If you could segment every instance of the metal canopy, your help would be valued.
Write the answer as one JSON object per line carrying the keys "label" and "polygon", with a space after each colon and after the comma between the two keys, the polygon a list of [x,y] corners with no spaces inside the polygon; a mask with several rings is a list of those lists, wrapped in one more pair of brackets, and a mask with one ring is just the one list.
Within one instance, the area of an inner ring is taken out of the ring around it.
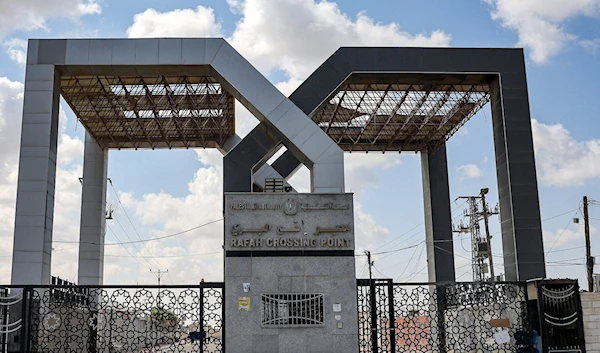
{"label": "metal canopy", "polygon": [[133,148],[214,147],[221,146],[227,138],[235,134],[234,99],[216,80],[209,76],[162,76],[62,76],[61,81],[61,93],[81,123],[102,148]]}
{"label": "metal canopy", "polygon": [[345,151],[421,151],[428,147],[436,148],[448,139],[490,100],[489,88],[484,76],[474,75],[435,75],[379,73],[375,74],[353,74],[341,85],[339,90],[311,114],[311,118]]}

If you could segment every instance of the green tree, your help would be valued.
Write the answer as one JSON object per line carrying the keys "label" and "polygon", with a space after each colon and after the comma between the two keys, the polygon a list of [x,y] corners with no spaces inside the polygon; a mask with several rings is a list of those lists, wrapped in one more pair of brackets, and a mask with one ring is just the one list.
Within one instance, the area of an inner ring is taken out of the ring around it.
{"label": "green tree", "polygon": [[165,325],[169,325],[174,326],[179,323],[179,317],[170,310],[165,309],[157,307],[151,309],[151,316],[152,320],[157,321]]}

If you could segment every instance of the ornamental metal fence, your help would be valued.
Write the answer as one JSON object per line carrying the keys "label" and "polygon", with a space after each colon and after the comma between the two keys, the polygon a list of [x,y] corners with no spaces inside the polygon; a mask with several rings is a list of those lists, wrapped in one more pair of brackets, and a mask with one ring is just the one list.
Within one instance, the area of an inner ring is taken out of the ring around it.
{"label": "ornamental metal fence", "polygon": [[3,323],[0,327],[2,347],[1,352],[87,352],[224,352],[224,283],[204,282],[194,286],[84,286],[62,285],[36,286],[9,286],[0,293],[0,304]]}
{"label": "ornamental metal fence", "polygon": [[359,343],[361,352],[417,353],[434,352],[478,352],[513,353],[532,352],[532,338],[527,309],[527,292],[525,283],[395,283],[388,279],[358,279]]}

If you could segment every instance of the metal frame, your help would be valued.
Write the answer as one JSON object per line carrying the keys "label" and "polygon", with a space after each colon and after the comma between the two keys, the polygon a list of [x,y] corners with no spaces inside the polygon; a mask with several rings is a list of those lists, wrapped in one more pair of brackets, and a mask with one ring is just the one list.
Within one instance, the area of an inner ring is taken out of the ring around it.
{"label": "metal frame", "polygon": [[[518,341],[518,352],[534,352],[531,337],[531,323],[527,306],[527,282],[427,282],[397,283],[390,279],[357,279],[358,298],[360,311],[362,300],[368,299],[369,318],[359,318],[359,337],[362,352],[430,352],[445,351],[447,342],[445,335],[449,324],[455,324],[459,319],[451,312],[468,306],[468,302],[462,303],[460,298],[455,298],[460,288],[499,287],[509,288],[514,285],[519,288],[519,293],[515,293],[514,302],[502,304],[520,311],[520,321],[511,323],[511,336]],[[430,326],[420,326],[419,320],[413,319],[407,327],[396,327],[397,317],[410,317],[410,311],[422,311],[421,316],[428,318]],[[480,320],[461,326],[478,339],[491,323],[481,317]],[[459,343],[454,336],[451,346],[457,351],[470,351],[475,349],[466,336]],[[502,352],[515,352],[498,344],[495,351]],[[365,341],[365,332],[360,333],[361,328],[370,330],[369,342]],[[361,294],[361,288],[368,289],[368,298],[365,298],[365,291]],[[397,310],[403,311],[405,316],[397,316]],[[404,347],[398,344],[399,340],[405,343]],[[413,287],[407,292],[403,287]],[[502,303],[491,303],[492,307]],[[440,344],[431,346],[432,341]],[[397,334],[385,334],[393,331]],[[483,310],[504,310],[502,309],[489,309]],[[473,294],[480,293],[476,289]],[[433,299],[437,304],[431,304]],[[451,287],[455,291],[448,291]],[[402,335],[409,335],[408,339]],[[447,301],[448,298],[456,300]]]}
{"label": "metal frame", "polygon": [[[197,285],[107,285],[99,286],[89,285],[75,286],[71,284],[43,285],[30,285],[26,286],[12,285],[1,286],[7,290],[15,291],[21,293],[22,299],[20,310],[22,321],[19,332],[20,352],[38,352],[40,348],[33,342],[37,342],[37,336],[31,332],[43,329],[41,314],[37,311],[49,300],[54,302],[75,304],[82,308],[87,308],[94,305],[94,289],[99,292],[112,289],[117,290],[147,290],[151,289],[162,290],[174,290],[178,289],[199,291],[199,315],[202,319],[202,327],[204,327],[206,300],[207,293],[211,290],[220,290],[220,301],[216,304],[220,304],[221,334],[221,351],[225,353],[225,339],[226,335],[225,328],[225,284],[221,282],[201,282]],[[204,341],[200,350],[204,352]],[[83,326],[76,329],[83,330]],[[60,351],[64,349],[72,349],[63,347]],[[40,293],[45,293],[41,297]]]}

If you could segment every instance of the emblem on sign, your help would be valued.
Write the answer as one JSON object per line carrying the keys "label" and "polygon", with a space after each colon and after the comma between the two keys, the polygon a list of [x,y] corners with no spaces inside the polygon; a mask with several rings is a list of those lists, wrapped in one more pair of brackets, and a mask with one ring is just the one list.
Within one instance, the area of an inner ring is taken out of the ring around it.
{"label": "emblem on sign", "polygon": [[297,213],[297,209],[298,209],[296,200],[292,199],[289,199],[285,202],[284,207],[284,213],[287,215],[294,215]]}

